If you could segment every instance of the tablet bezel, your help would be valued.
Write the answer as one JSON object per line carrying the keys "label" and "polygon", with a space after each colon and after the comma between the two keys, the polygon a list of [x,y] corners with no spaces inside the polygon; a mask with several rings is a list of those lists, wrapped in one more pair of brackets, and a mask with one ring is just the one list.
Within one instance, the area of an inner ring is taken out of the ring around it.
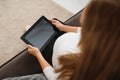
{"label": "tablet bezel", "polygon": [[29,42],[30,41],[24,38],[35,28],[33,27],[38,27],[35,25],[39,24],[39,22],[43,20],[43,19],[47,21],[53,28],[54,32],[55,31],[50,38],[49,38],[45,44],[40,48],[40,51],[43,51],[45,47],[46,47],[50,40],[52,40],[52,38],[56,35],[54,34],[58,34],[57,33],[55,30],[55,26],[44,16],[42,16],[37,20],[38,21],[34,23],[30,28],[30,29],[25,32],[21,37],[21,39],[27,44],[31,44],[29,45],[35,46],[33,44]]}

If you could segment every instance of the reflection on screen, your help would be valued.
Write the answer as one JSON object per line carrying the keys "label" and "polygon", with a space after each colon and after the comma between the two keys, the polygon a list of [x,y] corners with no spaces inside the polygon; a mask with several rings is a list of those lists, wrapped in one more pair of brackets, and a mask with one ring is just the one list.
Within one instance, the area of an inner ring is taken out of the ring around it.
{"label": "reflection on screen", "polygon": [[33,29],[25,38],[26,39],[33,45],[38,48],[41,49],[41,48],[53,34],[54,32],[52,25],[50,25],[47,21],[43,19],[41,22],[36,25]]}

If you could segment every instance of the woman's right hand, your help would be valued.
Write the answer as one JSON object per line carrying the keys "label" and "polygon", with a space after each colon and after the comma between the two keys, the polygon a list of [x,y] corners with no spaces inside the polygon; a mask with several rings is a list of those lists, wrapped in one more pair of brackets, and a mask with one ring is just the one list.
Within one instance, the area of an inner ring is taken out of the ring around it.
{"label": "woman's right hand", "polygon": [[46,67],[50,66],[50,65],[44,58],[38,48],[34,47],[30,45],[28,45],[28,50],[29,54],[30,54],[34,55],[37,59],[39,63],[40,64],[42,69],[44,70]]}
{"label": "woman's right hand", "polygon": [[29,54],[31,54],[36,57],[40,54],[41,54],[41,53],[38,48],[34,47],[30,45],[28,45],[28,50]]}
{"label": "woman's right hand", "polygon": [[56,29],[57,27],[60,31],[64,31],[65,25],[60,22],[56,20],[49,20],[53,23],[52,24],[56,26]]}

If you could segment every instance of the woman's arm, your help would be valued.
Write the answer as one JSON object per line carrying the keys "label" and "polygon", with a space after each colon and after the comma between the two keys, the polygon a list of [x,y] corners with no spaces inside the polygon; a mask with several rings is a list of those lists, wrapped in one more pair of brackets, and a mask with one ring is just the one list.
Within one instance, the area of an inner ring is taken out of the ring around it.
{"label": "woman's arm", "polygon": [[28,45],[28,52],[36,57],[39,63],[40,64],[43,71],[48,80],[56,80],[59,75],[59,73],[55,73],[54,69],[44,58],[38,48],[34,47],[30,45]]}
{"label": "woman's arm", "polygon": [[30,45],[28,45],[28,52],[36,57],[38,61],[41,66],[42,70],[47,67],[51,65],[43,58],[43,57],[41,53],[38,48],[34,47]]}
{"label": "woman's arm", "polygon": [[39,54],[38,52],[38,55],[36,57],[38,61],[41,66],[41,67],[43,71],[46,67],[51,66],[43,57],[40,52]]}
{"label": "woman's arm", "polygon": [[56,20],[50,20],[54,26],[55,25],[60,31],[69,32],[77,32],[78,28],[79,27],[65,25],[60,22]]}
{"label": "woman's arm", "polygon": [[64,25],[62,29],[62,31],[67,32],[77,32],[78,27],[68,26],[69,25]]}

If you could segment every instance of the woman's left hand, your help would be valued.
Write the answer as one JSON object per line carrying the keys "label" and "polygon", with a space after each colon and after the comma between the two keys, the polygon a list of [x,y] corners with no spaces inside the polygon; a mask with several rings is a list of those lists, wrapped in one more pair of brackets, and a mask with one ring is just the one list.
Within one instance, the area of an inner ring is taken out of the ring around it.
{"label": "woman's left hand", "polygon": [[64,26],[65,28],[66,26],[57,20],[50,20],[52,24],[56,26],[56,28],[57,28],[61,31],[63,31],[64,30]]}

